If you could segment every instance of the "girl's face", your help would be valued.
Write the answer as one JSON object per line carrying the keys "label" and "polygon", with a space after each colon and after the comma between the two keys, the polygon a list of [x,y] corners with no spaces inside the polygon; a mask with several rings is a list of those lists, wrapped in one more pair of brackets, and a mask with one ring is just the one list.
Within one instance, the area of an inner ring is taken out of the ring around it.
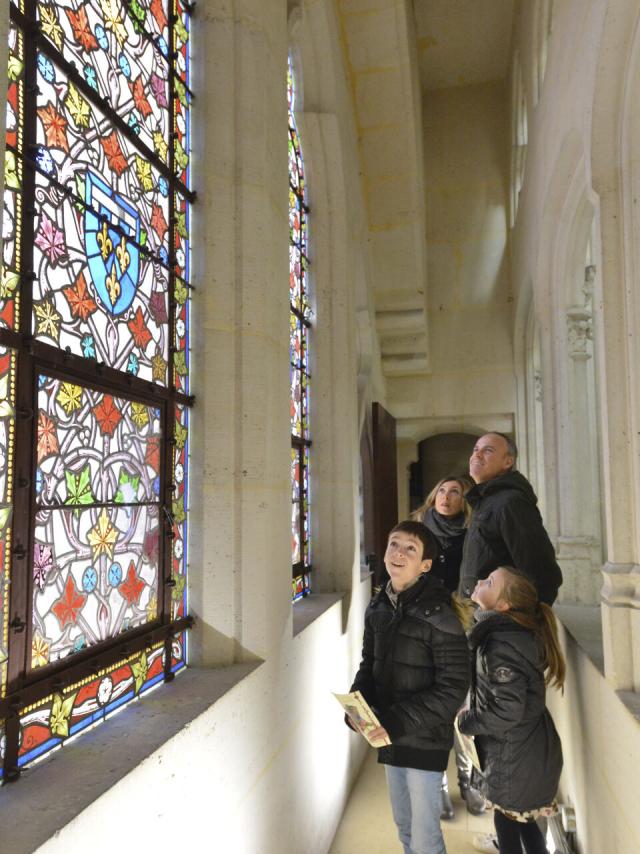
{"label": "girl's face", "polygon": [[502,598],[502,594],[506,580],[506,574],[504,569],[500,568],[495,570],[485,579],[479,579],[471,596],[472,601],[479,605],[482,610],[493,610],[502,611],[507,610],[509,606]]}
{"label": "girl's face", "polygon": [[461,485],[456,481],[445,481],[439,488],[436,494],[434,504],[436,512],[444,516],[455,516],[462,512],[463,508],[463,493]]}

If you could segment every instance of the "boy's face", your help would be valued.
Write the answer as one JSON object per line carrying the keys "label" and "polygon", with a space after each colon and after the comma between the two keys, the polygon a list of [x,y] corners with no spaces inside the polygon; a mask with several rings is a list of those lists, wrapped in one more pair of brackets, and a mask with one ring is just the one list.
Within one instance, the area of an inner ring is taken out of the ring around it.
{"label": "boy's face", "polygon": [[394,592],[400,592],[408,587],[422,573],[430,570],[432,561],[428,559],[423,559],[423,544],[419,538],[411,534],[400,531],[390,535],[384,558],[385,567],[391,579]]}

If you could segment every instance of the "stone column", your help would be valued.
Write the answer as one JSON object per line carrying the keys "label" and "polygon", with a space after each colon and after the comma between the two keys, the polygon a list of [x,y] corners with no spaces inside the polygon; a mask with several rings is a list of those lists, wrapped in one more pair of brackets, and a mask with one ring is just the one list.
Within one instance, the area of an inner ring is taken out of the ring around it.
{"label": "stone column", "polygon": [[595,430],[595,387],[591,361],[592,315],[590,304],[590,292],[585,288],[585,304],[569,306],[566,313],[568,353],[569,357],[567,378],[568,398],[568,420],[567,441],[564,452],[569,455],[568,480],[563,485],[564,496],[561,500],[561,533],[558,539],[558,557],[565,573],[565,582],[561,591],[563,600],[595,605],[599,599],[601,555],[599,500],[599,461]]}
{"label": "stone column", "polygon": [[606,677],[616,690],[640,692],[640,566],[634,564],[606,563],[603,569],[604,583],[602,590],[602,607],[603,641]]}

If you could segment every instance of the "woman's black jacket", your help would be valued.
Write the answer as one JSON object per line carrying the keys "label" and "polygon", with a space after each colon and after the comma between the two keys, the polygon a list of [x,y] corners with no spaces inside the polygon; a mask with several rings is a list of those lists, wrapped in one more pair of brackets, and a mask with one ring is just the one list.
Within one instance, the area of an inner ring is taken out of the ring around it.
{"label": "woman's black jacket", "polygon": [[376,595],[366,610],[362,660],[351,689],[360,691],[376,712],[392,741],[390,746],[379,749],[379,763],[436,771],[444,770],[453,740],[453,720],[466,695],[469,683],[469,658],[467,641],[462,627],[450,603],[450,595],[440,580],[426,573],[413,586],[400,593],[395,610],[384,588]]}
{"label": "woman's black jacket", "polygon": [[460,731],[474,737],[484,775],[478,784],[484,795],[492,802],[506,809],[522,812],[543,807],[551,803],[556,795],[563,760],[560,740],[551,717],[545,705],[544,664],[541,646],[534,633],[520,626],[505,614],[492,613],[475,625],[469,637],[475,664],[472,674],[469,710],[461,714],[459,721]]}
{"label": "woman's black jacket", "polygon": [[447,543],[439,541],[439,553],[433,564],[431,571],[437,577],[441,579],[449,592],[453,593],[458,589],[460,576],[460,566],[462,558],[464,541],[466,534],[466,528],[461,535],[451,537]]}

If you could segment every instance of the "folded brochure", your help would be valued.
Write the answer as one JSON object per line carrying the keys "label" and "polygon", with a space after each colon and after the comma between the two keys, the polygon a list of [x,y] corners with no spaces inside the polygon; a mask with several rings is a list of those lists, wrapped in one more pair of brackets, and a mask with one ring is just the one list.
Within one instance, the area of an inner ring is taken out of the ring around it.
{"label": "folded brochure", "polygon": [[334,695],[345,711],[351,721],[356,728],[372,746],[377,748],[392,744],[387,735],[382,738],[372,739],[368,736],[370,732],[380,726],[378,719],[360,692],[356,691],[348,694],[338,694],[334,693]]}

